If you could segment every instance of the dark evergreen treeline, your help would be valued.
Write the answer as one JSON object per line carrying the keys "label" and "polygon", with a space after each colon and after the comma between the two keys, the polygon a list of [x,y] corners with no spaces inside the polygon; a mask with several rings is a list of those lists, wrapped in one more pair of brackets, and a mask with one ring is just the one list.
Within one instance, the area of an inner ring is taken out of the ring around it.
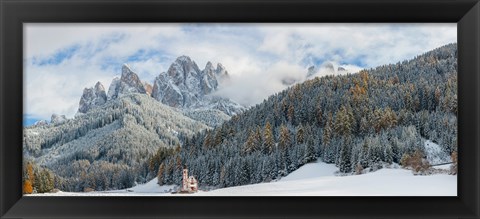
{"label": "dark evergreen treeline", "polygon": [[393,162],[398,163],[404,155],[423,152],[425,138],[440,145],[449,155],[457,150],[457,44],[450,44],[426,53],[411,60],[361,71],[355,74],[317,78],[293,86],[268,98],[261,103],[238,115],[212,130],[206,130],[184,141],[183,146],[168,156],[156,156],[150,159],[150,170],[157,173],[160,184],[180,184],[182,166],[187,165],[191,174],[196,176],[201,186],[225,187],[270,181],[286,175],[306,163],[319,158],[328,163],[335,163],[343,173],[365,168],[376,169]]}

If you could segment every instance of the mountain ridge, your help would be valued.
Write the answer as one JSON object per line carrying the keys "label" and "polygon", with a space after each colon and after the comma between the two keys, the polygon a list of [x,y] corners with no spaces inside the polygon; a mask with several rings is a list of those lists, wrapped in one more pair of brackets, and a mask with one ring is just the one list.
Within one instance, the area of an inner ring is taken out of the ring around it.
{"label": "mountain ridge", "polygon": [[123,64],[120,78],[116,77],[112,80],[107,93],[104,92],[103,85],[99,82],[92,88],[85,88],[79,103],[78,113],[84,113],[94,107],[102,105],[108,100],[115,99],[127,94],[136,93],[145,94],[164,104],[187,111],[196,110],[206,110],[215,109],[224,113],[228,116],[232,116],[244,110],[243,106],[229,99],[221,97],[213,97],[215,91],[218,91],[219,85],[224,81],[229,80],[229,75],[225,68],[221,63],[217,63],[216,69],[211,62],[207,62],[205,67],[202,71],[190,57],[184,55],[178,57],[170,66],[167,72],[160,73],[154,80],[153,85],[141,81],[137,73],[133,71],[127,64]]}

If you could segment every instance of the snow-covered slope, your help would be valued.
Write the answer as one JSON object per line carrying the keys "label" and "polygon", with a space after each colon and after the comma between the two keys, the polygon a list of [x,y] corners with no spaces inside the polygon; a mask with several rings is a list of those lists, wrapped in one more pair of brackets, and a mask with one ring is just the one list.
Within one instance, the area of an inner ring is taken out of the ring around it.
{"label": "snow-covered slope", "polygon": [[176,190],[178,186],[172,185],[167,185],[159,186],[156,177],[148,182],[143,184],[139,184],[131,188],[121,190],[105,191],[101,193],[110,193],[115,194],[120,193],[127,193],[125,192],[132,193],[150,193],[148,194],[157,193],[168,193],[172,192]]}
{"label": "snow-covered slope", "polygon": [[[338,169],[334,164],[327,164],[319,161],[307,164],[278,181],[274,182],[264,183],[219,189],[210,191],[201,191],[189,195],[194,196],[457,196],[457,177],[453,175],[439,174],[435,175],[419,176],[413,175],[411,171],[399,168],[393,169],[387,168],[361,175],[340,176],[336,176],[335,173]],[[44,194],[47,195],[75,195],[98,196],[128,196],[132,195],[149,196],[164,196],[179,195],[186,196],[183,194],[173,194],[169,193],[175,186],[159,186],[156,179],[145,184],[136,186],[130,189],[118,191],[83,193],[62,193]]]}
{"label": "snow-covered slope", "polygon": [[280,181],[289,181],[307,179],[323,177],[334,176],[334,173],[339,170],[338,169],[334,164],[328,164],[323,162],[317,161],[318,162],[310,163],[306,164],[295,171],[284,177],[279,180]]}
{"label": "snow-covered slope", "polygon": [[[91,109],[85,113],[79,114],[73,119],[66,120],[62,123],[53,123],[41,126],[32,126],[24,129],[24,157],[33,161],[37,164],[48,168],[53,171],[56,175],[65,179],[65,184],[58,187],[67,191],[81,191],[89,186],[83,182],[96,181],[95,189],[101,190],[132,187],[134,180],[140,181],[147,179],[147,160],[160,148],[169,148],[179,144],[181,136],[189,137],[199,131],[210,128],[201,122],[197,121],[185,116],[176,109],[165,105],[144,94],[133,93],[110,100],[104,104]],[[120,183],[115,177],[122,178]]]}
{"label": "snow-covered slope", "polygon": [[[389,169],[385,168],[377,171],[361,175],[340,176],[329,175],[325,173],[331,172],[333,165],[321,163],[314,163],[316,164],[306,165],[283,179],[276,182],[264,183],[220,189],[196,194],[207,196],[457,196],[457,177],[450,175],[442,175],[414,176],[411,171],[403,169]],[[309,177],[310,174],[317,176]]]}

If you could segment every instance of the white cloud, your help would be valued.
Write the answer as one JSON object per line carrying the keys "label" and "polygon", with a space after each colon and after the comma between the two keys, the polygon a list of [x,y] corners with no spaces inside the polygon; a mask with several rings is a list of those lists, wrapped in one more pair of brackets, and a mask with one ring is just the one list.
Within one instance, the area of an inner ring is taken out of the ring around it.
{"label": "white cloud", "polygon": [[225,87],[221,87],[215,95],[231,98],[241,104],[246,105],[251,105],[257,103],[259,103],[270,95],[278,92],[288,87],[282,83],[282,79],[289,78],[299,81],[306,79],[306,69],[298,65],[294,65],[284,62],[280,62],[272,65],[269,69],[263,70],[259,70],[245,71],[244,74],[237,74],[232,76],[230,81],[233,82]]}
{"label": "white cloud", "polygon": [[[120,74],[121,63],[128,63],[141,79],[152,83],[154,77],[167,69],[177,56],[188,55],[203,69],[207,61],[220,62],[226,67],[232,78],[231,83],[220,90],[219,95],[230,97],[238,102],[249,105],[260,102],[264,98],[285,88],[281,82],[281,78],[290,77],[301,80],[306,77],[307,66],[331,62],[336,68],[342,66],[350,72],[355,72],[361,69],[401,61],[448,43],[456,42],[456,24],[451,24],[26,24],[24,33],[25,51],[25,113],[36,118],[49,118],[52,113],[66,114],[70,118],[75,113],[84,87],[92,87],[96,81],[101,81],[107,89],[113,76]],[[329,74],[320,69],[319,75]],[[66,49],[74,47],[70,54]],[[69,54],[64,57],[60,51]]]}

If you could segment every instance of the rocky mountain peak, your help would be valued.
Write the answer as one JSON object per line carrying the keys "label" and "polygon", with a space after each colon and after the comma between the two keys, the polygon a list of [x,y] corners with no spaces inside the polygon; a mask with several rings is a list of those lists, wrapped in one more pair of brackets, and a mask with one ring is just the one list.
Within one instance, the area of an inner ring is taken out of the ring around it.
{"label": "rocky mountain peak", "polygon": [[200,72],[200,70],[196,63],[189,58],[191,57],[185,56],[181,56],[176,59],[174,63],[171,64],[167,72],[168,75],[172,78],[173,82],[177,85],[183,84],[183,86],[190,87],[197,83],[197,81],[195,80]]}
{"label": "rocky mountain peak", "polygon": [[118,78],[114,78],[111,83],[108,92],[108,98],[111,99],[115,99],[123,95],[129,94],[132,93],[140,93],[145,94],[146,92],[144,85],[137,74],[131,70],[129,66],[125,63],[122,67],[122,71],[120,79]]}
{"label": "rocky mountain peak", "polygon": [[127,64],[124,64],[122,67],[122,73],[121,80],[131,87],[136,89],[138,92],[139,93],[145,93],[145,90],[143,84],[136,73],[131,70]]}
{"label": "rocky mountain peak", "polygon": [[226,73],[226,69],[225,68],[221,63],[217,63],[217,72],[220,73]]}
{"label": "rocky mountain peak", "polygon": [[318,69],[314,66],[310,66],[308,69],[307,73],[307,77],[310,77],[318,73]]}
{"label": "rocky mountain peak", "polygon": [[204,71],[206,74],[214,76],[212,75],[216,74],[216,70],[213,66],[213,65],[209,60],[206,65]]}
{"label": "rocky mountain peak", "polygon": [[104,87],[101,82],[97,82],[93,88],[84,88],[79,104],[78,112],[83,113],[85,113],[92,108],[96,106],[103,105],[107,100],[107,96]]}
{"label": "rocky mountain peak", "polygon": [[195,62],[189,56],[180,56],[171,64],[167,72],[163,72],[155,78],[153,85],[146,82],[142,82],[137,74],[125,63],[121,69],[121,76],[113,79],[106,93],[103,85],[98,81],[94,87],[84,89],[81,99],[80,98],[78,113],[85,113],[97,106],[103,105],[109,100],[116,99],[126,95],[137,93],[146,94],[151,97],[164,104],[174,107],[191,110],[200,109],[213,109],[221,111],[228,115],[232,115],[243,110],[243,106],[233,102],[229,99],[215,98],[208,96],[218,89],[220,82],[228,76],[228,73],[223,65],[218,62],[216,69],[211,62],[207,62],[205,69],[200,70]]}
{"label": "rocky mountain peak", "polygon": [[205,68],[207,69],[208,68],[214,69],[213,66],[213,64],[209,61],[208,61]]}
{"label": "rocky mountain peak", "polygon": [[[192,108],[209,105],[212,100],[205,97],[218,89],[220,79],[229,76],[224,66],[218,63],[216,69],[211,62],[208,62],[203,70],[200,70],[195,62],[187,56],[180,56],[173,62],[166,73],[161,73],[155,80],[152,91],[152,97],[165,104],[170,106],[182,108]],[[231,111],[227,114],[231,115]]]}
{"label": "rocky mountain peak", "polygon": [[189,56],[184,55],[177,57],[177,58],[175,62],[184,62],[188,63],[189,62],[193,62]]}
{"label": "rocky mountain peak", "polygon": [[95,85],[94,88],[96,93],[105,92],[105,89],[103,85],[99,80]]}
{"label": "rocky mountain peak", "polygon": [[217,66],[216,70],[216,74],[217,78],[221,80],[226,79],[230,78],[229,77],[228,73],[225,67],[220,63],[218,63]]}
{"label": "rocky mountain peak", "polygon": [[124,63],[122,66],[122,72],[121,77],[123,78],[127,77],[131,74],[133,73],[133,72],[128,65],[129,64]]}

